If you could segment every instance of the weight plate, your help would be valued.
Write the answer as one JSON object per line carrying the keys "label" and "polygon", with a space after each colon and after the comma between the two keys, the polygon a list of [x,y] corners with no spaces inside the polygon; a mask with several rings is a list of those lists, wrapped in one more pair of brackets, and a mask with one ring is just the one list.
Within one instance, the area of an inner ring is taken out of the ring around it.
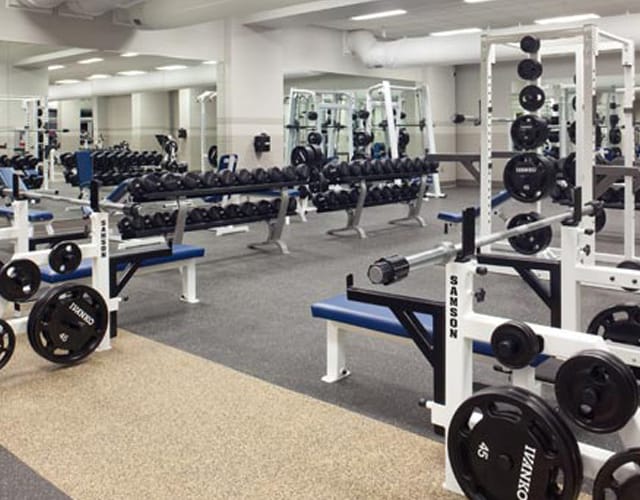
{"label": "weight plate", "polygon": [[543,342],[542,338],[535,334],[532,328],[525,323],[517,321],[511,321],[501,325],[493,331],[491,338],[491,346],[497,360],[506,367],[512,369],[522,369],[530,365],[543,350]]}
{"label": "weight plate", "polygon": [[36,294],[40,287],[41,281],[41,275],[39,267],[30,260],[23,259],[19,259],[6,263],[0,271],[0,295],[8,301],[17,302],[27,301]]}
{"label": "weight plate", "polygon": [[533,54],[537,53],[540,49],[541,43],[540,39],[531,35],[527,35],[522,38],[520,43],[520,47],[522,51],[529,54]]}
{"label": "weight plate", "polygon": [[540,109],[545,104],[546,98],[545,92],[539,87],[535,85],[528,85],[522,89],[519,95],[519,102],[523,109],[530,112],[534,112]]}
{"label": "weight plate", "polygon": [[[597,314],[592,320],[587,328],[587,333],[598,335],[607,340],[618,343],[637,347],[640,346],[640,306],[633,304],[623,304],[610,307]],[[632,369],[636,375],[636,378],[640,378],[640,368],[634,368]]]}
{"label": "weight plate", "polygon": [[640,448],[633,448],[622,452],[615,454],[608,459],[598,473],[595,479],[592,495],[593,500],[637,500],[640,496],[640,475],[638,471],[640,467]]}
{"label": "weight plate", "polygon": [[48,262],[52,270],[59,274],[70,274],[77,270],[82,261],[82,252],[79,246],[73,242],[61,242],[54,246],[49,255]]}
{"label": "weight plate", "polygon": [[534,150],[543,146],[549,136],[549,127],[546,120],[536,115],[527,114],[517,117],[512,124],[510,133],[515,148],[519,150]]}
{"label": "weight plate", "polygon": [[622,133],[620,128],[615,127],[610,130],[609,135],[609,142],[613,145],[619,145],[622,141]]}
{"label": "weight plate", "polygon": [[71,283],[50,289],[34,306],[29,316],[27,327],[28,339],[35,352],[51,362],[68,365],[79,362],[95,351],[100,344],[107,330],[108,320],[108,310],[106,302],[100,293],[91,287]]}
{"label": "weight plate", "polygon": [[295,166],[302,164],[311,165],[316,165],[315,151],[311,145],[307,146],[298,146],[293,149],[291,155],[291,164]]}
{"label": "weight plate", "polygon": [[[535,255],[545,250],[550,246],[553,236],[552,230],[550,226],[546,226],[520,235],[509,238],[508,241],[512,248],[517,252],[524,255]],[[516,215],[507,222],[507,229],[510,229],[535,222],[543,218],[536,212],[531,212]]]}
{"label": "weight plate", "polygon": [[581,353],[564,362],[556,374],[555,391],[560,408],[566,416],[583,429],[597,434],[609,434],[622,429],[633,417],[638,409],[638,389],[636,379],[632,370],[613,354],[600,350],[590,350]]}
{"label": "weight plate", "polygon": [[512,157],[506,164],[503,174],[503,180],[505,188],[511,195],[515,199],[524,203],[534,203],[548,196],[556,180],[556,174],[553,160],[533,153],[524,153]]}
{"label": "weight plate", "polygon": [[4,320],[0,318],[0,369],[4,368],[10,360],[13,354],[15,349],[16,337],[12,327]]}
{"label": "weight plate", "polygon": [[518,75],[521,79],[529,81],[534,81],[538,79],[542,76],[543,72],[543,68],[542,64],[535,60],[527,58],[522,60],[518,65],[517,70]]}
{"label": "weight plate", "polygon": [[476,393],[457,409],[451,421],[448,431],[447,445],[450,462],[457,481],[468,498],[491,500],[503,500],[519,498],[541,500],[545,499],[574,500],[579,495],[582,478],[582,464],[577,443],[570,429],[545,401],[531,393],[516,387],[492,387]]}
{"label": "weight plate", "polygon": [[317,132],[310,132],[308,135],[307,140],[309,144],[314,145],[321,145],[323,142],[323,136],[321,133]]}

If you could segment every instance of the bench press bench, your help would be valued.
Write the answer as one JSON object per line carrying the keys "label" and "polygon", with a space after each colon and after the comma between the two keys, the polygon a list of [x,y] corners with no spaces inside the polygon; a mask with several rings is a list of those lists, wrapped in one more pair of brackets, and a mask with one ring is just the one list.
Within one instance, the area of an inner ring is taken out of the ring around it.
{"label": "bench press bench", "polygon": [[[381,336],[391,336],[404,339],[411,340],[411,336],[389,308],[382,306],[348,300],[346,294],[342,294],[311,305],[312,317],[327,320],[327,371],[322,380],[327,383],[334,383],[351,375],[346,366],[346,356],[344,346],[344,335],[350,333],[356,333]],[[433,331],[433,324],[432,315],[417,313],[416,317],[431,336]],[[474,345],[474,352],[480,355],[494,357],[493,351],[490,344],[477,342]],[[528,376],[535,376],[534,369],[549,358],[540,354],[535,360]]]}
{"label": "bench press bench", "polygon": [[[140,271],[157,272],[172,269],[179,269],[182,276],[182,299],[189,303],[198,303],[196,284],[196,262],[198,258],[204,257],[205,253],[204,248],[181,244],[174,244],[171,255],[164,257],[150,258],[141,262]],[[50,284],[54,284],[91,278],[92,273],[91,260],[84,260],[75,272],[64,275],[58,274],[48,266],[41,266],[42,281]],[[130,264],[125,261],[118,260],[117,267],[117,272],[125,272]]]}
{"label": "bench press bench", "polygon": [[[449,226],[463,223],[463,216],[461,212],[451,212],[443,211],[438,214],[437,218],[445,223],[445,234],[448,233]],[[492,197],[491,205],[493,210],[507,201],[512,197],[508,191],[502,191]],[[480,208],[476,206],[476,212],[477,216],[480,216]]]}

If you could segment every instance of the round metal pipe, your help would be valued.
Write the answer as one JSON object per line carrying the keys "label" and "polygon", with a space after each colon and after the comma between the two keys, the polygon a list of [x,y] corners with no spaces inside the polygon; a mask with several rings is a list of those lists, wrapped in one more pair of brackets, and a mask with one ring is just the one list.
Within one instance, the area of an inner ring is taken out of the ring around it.
{"label": "round metal pipe", "polygon": [[[49,193],[42,193],[26,191],[20,191],[20,196],[28,199],[39,200],[43,199],[53,201],[62,202],[74,205],[90,207],[91,203],[89,200],[73,198],[63,196]],[[109,210],[114,210],[125,211],[129,210],[132,206],[124,204],[103,200],[99,202],[99,207]],[[12,196],[13,194],[12,189],[2,189],[2,196]]]}
{"label": "round metal pipe", "polygon": [[[424,267],[447,263],[454,259],[462,249],[462,244],[455,245],[449,242],[445,242],[432,249],[406,257],[393,256],[376,262],[369,268],[368,277],[373,284],[390,284],[407,276],[410,272]],[[475,241],[475,248],[480,248],[513,237],[522,235],[548,226],[554,223],[564,221],[570,218],[575,214],[572,210],[556,215],[479,238]],[[581,213],[585,216],[593,216],[596,212],[596,207],[592,205],[586,205]]]}

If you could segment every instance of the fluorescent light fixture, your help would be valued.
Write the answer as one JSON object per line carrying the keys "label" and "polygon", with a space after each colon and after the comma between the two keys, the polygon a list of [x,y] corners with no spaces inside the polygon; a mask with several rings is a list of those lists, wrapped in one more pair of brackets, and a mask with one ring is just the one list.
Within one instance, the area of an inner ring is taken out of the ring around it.
{"label": "fluorescent light fixture", "polygon": [[128,52],[121,54],[121,57],[127,58],[131,58],[139,56],[139,54],[135,52]]}
{"label": "fluorescent light fixture", "polygon": [[593,13],[583,14],[557,17],[541,19],[533,21],[537,24],[541,25],[558,24],[573,23],[583,21],[598,19],[601,17],[597,14]]}
{"label": "fluorescent light fixture", "polygon": [[51,65],[46,68],[50,71],[54,71],[62,69],[66,68],[65,67],[64,65],[56,64],[52,65]]}
{"label": "fluorescent light fixture", "polygon": [[104,59],[97,57],[93,57],[95,58],[91,58],[78,61],[78,64],[84,64],[82,65],[92,64],[104,61]]}
{"label": "fluorescent light fixture", "polygon": [[146,74],[146,71],[138,70],[128,70],[124,71],[121,71],[117,73],[118,75],[123,76],[137,76],[141,75]]}
{"label": "fluorescent light fixture", "polygon": [[94,74],[88,77],[87,76],[87,80],[97,80],[110,78],[110,75],[106,74]]}
{"label": "fluorescent light fixture", "polygon": [[187,69],[187,66],[183,65],[179,65],[177,64],[175,65],[168,65],[164,66],[156,67],[156,70],[163,71],[173,71]]}
{"label": "fluorescent light fixture", "polygon": [[431,33],[430,36],[439,37],[458,35],[478,33],[482,32],[482,29],[473,27],[475,28],[468,28],[451,30],[436,32]]}
{"label": "fluorescent light fixture", "polygon": [[75,84],[80,83],[80,81],[75,79],[64,79],[54,82],[58,85],[64,85]]}
{"label": "fluorescent light fixture", "polygon": [[397,16],[403,15],[407,14],[407,11],[402,9],[397,9],[393,10],[385,11],[363,15],[355,16],[350,18],[351,20],[356,21],[363,21],[376,19]]}
{"label": "fluorescent light fixture", "polygon": [[212,60],[207,60],[209,61],[205,61],[201,64],[206,65],[217,65],[218,63],[218,61]]}

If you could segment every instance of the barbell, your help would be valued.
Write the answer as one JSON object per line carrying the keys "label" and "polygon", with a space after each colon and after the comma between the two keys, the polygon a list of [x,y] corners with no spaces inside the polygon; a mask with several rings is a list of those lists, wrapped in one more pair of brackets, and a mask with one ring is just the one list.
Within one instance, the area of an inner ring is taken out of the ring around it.
{"label": "barbell", "polygon": [[[396,255],[380,259],[369,267],[368,276],[372,283],[378,285],[388,285],[406,278],[410,272],[424,267],[447,263],[455,259],[462,249],[462,244],[454,244],[450,242],[444,242],[434,248],[414,255],[404,257]],[[503,240],[520,236],[546,227],[557,222],[563,222],[571,219],[575,215],[572,210],[508,229],[476,239],[474,248],[480,248]],[[593,203],[583,206],[582,215],[595,217],[602,208],[600,203]]]}

